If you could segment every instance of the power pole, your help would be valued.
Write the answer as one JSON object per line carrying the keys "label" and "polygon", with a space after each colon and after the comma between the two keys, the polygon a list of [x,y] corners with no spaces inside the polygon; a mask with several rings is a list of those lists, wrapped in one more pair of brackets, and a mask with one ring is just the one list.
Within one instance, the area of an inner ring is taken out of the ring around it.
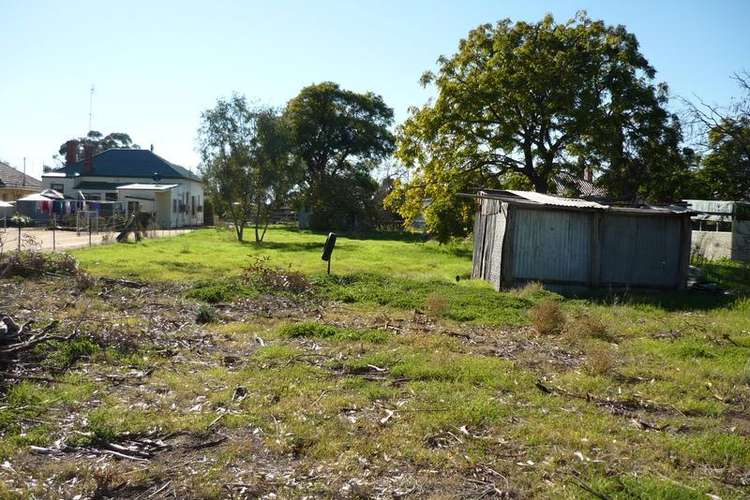
{"label": "power pole", "polygon": [[23,173],[22,186],[25,186],[26,184],[26,157],[23,157]]}
{"label": "power pole", "polygon": [[95,89],[93,84],[91,85],[90,94],[90,101],[89,118],[89,122],[88,131],[90,132],[92,129],[93,107],[93,98]]}

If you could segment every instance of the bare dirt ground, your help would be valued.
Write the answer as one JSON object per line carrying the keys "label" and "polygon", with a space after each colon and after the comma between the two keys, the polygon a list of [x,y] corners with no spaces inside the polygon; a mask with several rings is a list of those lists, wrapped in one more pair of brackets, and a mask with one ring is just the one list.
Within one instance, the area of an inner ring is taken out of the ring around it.
{"label": "bare dirt ground", "polygon": [[[699,384],[700,399],[693,404],[648,393],[664,377],[662,363],[656,360],[656,372],[611,371],[606,386],[594,384],[604,377],[580,378],[593,356],[560,337],[538,336],[530,326],[494,328],[437,321],[418,310],[382,310],[328,302],[314,295],[285,296],[265,293],[211,306],[204,320],[200,319],[207,306],[185,298],[191,285],[101,278],[92,283],[82,276],[0,280],[0,311],[40,333],[55,321],[54,333],[74,336],[66,342],[49,342],[21,355],[3,374],[5,396],[0,405],[0,498],[704,498],[701,485],[716,498],[746,498],[750,472],[737,457],[748,452],[742,443],[749,435],[746,388]],[[711,348],[745,355],[745,337],[715,338]],[[702,436],[732,439],[716,456],[706,454],[712,443]],[[677,342],[672,332],[644,340],[671,346]],[[701,359],[718,359],[701,351]]]}
{"label": "bare dirt ground", "polygon": [[[37,249],[48,251],[54,250],[61,251],[115,242],[116,232],[92,232],[90,239],[88,233],[84,232],[79,233],[72,231],[53,231],[35,228],[26,228],[21,230],[21,242],[22,246],[27,243],[35,245]],[[17,229],[11,228],[0,228],[0,232],[5,236],[5,245],[12,250],[17,247],[19,234]],[[149,238],[158,238],[174,236],[192,231],[191,229],[169,229],[148,231]]]}

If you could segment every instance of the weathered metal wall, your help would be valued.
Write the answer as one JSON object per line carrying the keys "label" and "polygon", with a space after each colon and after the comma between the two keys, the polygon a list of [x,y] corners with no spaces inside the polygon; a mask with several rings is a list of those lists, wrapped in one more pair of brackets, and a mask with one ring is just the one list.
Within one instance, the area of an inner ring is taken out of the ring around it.
{"label": "weathered metal wall", "polygon": [[652,287],[676,287],[680,284],[681,235],[682,219],[678,217],[670,217],[623,215],[607,213],[601,219],[601,269],[600,278],[602,286],[607,284]]}
{"label": "weathered metal wall", "polygon": [[499,287],[502,257],[502,248],[506,224],[507,204],[497,200],[483,199],[476,215],[474,226],[474,243],[472,277],[488,280]]}
{"label": "weathered metal wall", "polygon": [[733,225],[731,259],[747,262],[750,262],[750,220],[735,220]]}
{"label": "weathered metal wall", "polygon": [[490,269],[486,279],[495,285],[498,290],[501,285],[502,260],[502,252],[506,229],[507,221],[507,216],[508,204],[497,200],[491,200],[494,204],[492,211],[494,220],[494,233],[492,243],[493,252],[490,258]]}
{"label": "weathered metal wall", "polygon": [[711,260],[723,258],[731,258],[732,252],[732,232],[720,231],[702,231],[694,230],[692,233],[692,254],[699,255],[704,258]]}
{"label": "weathered metal wall", "polygon": [[689,219],[680,216],[639,215],[606,211],[581,211],[550,208],[529,208],[496,200],[482,199],[475,222],[474,233],[473,277],[489,281],[498,288],[528,281],[540,281],[551,284],[590,286],[620,286],[670,288],[682,286],[686,275],[690,234]]}
{"label": "weathered metal wall", "polygon": [[592,213],[563,210],[546,210],[528,209],[515,206],[511,215],[512,237],[510,267],[514,281],[538,280],[553,283],[589,284],[590,276]]}

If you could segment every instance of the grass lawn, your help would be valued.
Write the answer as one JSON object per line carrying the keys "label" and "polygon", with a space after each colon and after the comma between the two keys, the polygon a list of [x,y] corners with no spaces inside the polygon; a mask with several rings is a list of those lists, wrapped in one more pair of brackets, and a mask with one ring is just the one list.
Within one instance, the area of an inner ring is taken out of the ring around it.
{"label": "grass lawn", "polygon": [[[327,235],[272,226],[261,246],[249,242],[239,244],[231,230],[201,229],[188,234],[165,239],[145,240],[141,243],[101,246],[88,250],[79,250],[72,252],[86,268],[95,274],[117,275],[148,280],[184,280],[193,281],[238,273],[258,256],[268,256],[274,265],[289,266],[308,274],[326,274],[326,263],[319,258]],[[407,278],[434,280],[455,280],[456,275],[468,277],[471,271],[471,247],[466,245],[441,246],[433,242],[425,242],[420,235],[385,234],[375,239],[363,239],[340,236],[337,240],[332,262],[332,269],[335,274],[370,273]]]}
{"label": "grass lawn", "polygon": [[[718,262],[706,271],[738,292],[731,294],[680,292],[563,297],[535,285],[498,293],[486,284],[465,279],[471,268],[469,245],[442,247],[414,236],[386,235],[368,239],[339,237],[333,263],[334,276],[327,277],[320,256],[324,235],[273,228],[262,246],[236,243],[228,231],[203,230],[175,238],[75,251],[82,267],[96,275],[149,281],[142,289],[99,282],[83,290],[72,280],[0,280],[1,308],[22,320],[32,315],[59,320],[62,329],[79,326],[82,334],[72,342],[39,347],[42,368],[33,378],[10,386],[0,404],[0,464],[0,496],[149,496],[173,489],[177,497],[219,498],[229,496],[329,497],[682,498],[747,498],[750,493],[750,311],[744,267]],[[252,274],[242,272],[260,256],[269,258]],[[304,292],[286,286],[302,278]],[[106,450],[141,455],[124,459]]]}

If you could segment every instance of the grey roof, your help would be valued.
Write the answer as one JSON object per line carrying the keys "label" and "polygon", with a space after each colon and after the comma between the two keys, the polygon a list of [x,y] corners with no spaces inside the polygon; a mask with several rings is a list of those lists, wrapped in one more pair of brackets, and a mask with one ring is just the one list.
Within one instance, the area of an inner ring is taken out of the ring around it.
{"label": "grey roof", "polygon": [[677,206],[660,207],[654,206],[628,207],[621,207],[601,204],[596,202],[574,198],[568,198],[529,191],[501,190],[480,190],[477,197],[495,199],[510,203],[531,206],[544,206],[571,210],[604,210],[614,212],[648,215],[688,215],[694,213],[685,207]]}
{"label": "grey roof", "polygon": [[41,181],[23,173],[4,162],[0,161],[0,187],[25,187],[36,190],[40,190],[42,187]]}
{"label": "grey roof", "polygon": [[148,150],[136,149],[109,149],[94,155],[92,173],[84,174],[84,161],[82,160],[55,170],[54,173],[63,173],[69,177],[77,174],[88,177],[102,176],[107,177],[125,177],[152,178],[156,173],[163,179],[188,179],[201,182],[201,178],[192,172],[185,168],[170,162]]}

